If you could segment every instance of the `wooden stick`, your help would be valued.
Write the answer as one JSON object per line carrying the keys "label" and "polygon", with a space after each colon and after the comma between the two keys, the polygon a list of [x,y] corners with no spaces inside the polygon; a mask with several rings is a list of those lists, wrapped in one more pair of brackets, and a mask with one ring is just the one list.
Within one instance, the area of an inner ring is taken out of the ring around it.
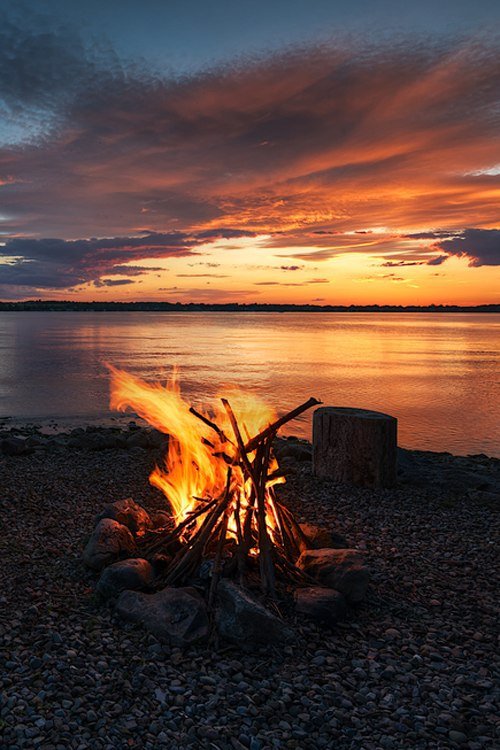
{"label": "wooden stick", "polygon": [[225,543],[229,516],[229,506],[228,499],[230,494],[231,472],[231,467],[228,467],[225,494],[223,502],[225,506],[223,518],[220,527],[220,532],[214,561],[214,565],[208,600],[208,609],[212,608],[218,584],[222,570],[222,554]]}
{"label": "wooden stick", "polygon": [[208,512],[218,501],[217,497],[212,500],[207,502],[203,507],[195,509],[189,513],[189,515],[172,530],[166,533],[158,532],[156,538],[144,544],[144,549],[149,553],[154,552],[163,547],[168,547],[173,541],[177,540],[186,527],[187,527],[201,515]]}
{"label": "wooden stick", "polygon": [[296,542],[298,549],[301,551],[309,546],[309,543],[307,537],[302,530],[289,509],[274,498],[274,502],[276,506],[284,516]]}
{"label": "wooden stick", "polygon": [[232,441],[227,437],[222,429],[218,427],[216,423],[210,420],[202,414],[195,409],[194,407],[190,407],[189,411],[192,414],[216,432],[219,436],[222,442],[227,442],[232,443]]}
{"label": "wooden stick", "polygon": [[240,584],[242,586],[244,581],[246,553],[245,551],[244,540],[240,517],[241,507],[241,499],[239,490],[237,490],[237,494],[235,512],[234,511],[237,535],[237,548],[236,553]]}
{"label": "wooden stick", "polygon": [[248,457],[235,415],[227,399],[223,398],[221,400],[228,415],[237,442],[238,452],[234,459],[234,463],[242,462],[248,474],[252,479],[255,484],[255,477],[253,473],[253,469]]}
{"label": "wooden stick", "polygon": [[188,542],[187,547],[175,558],[171,567],[168,572],[166,579],[167,584],[172,583],[183,577],[196,565],[203,554],[207,540],[208,540],[220,516],[224,511],[229,500],[230,495],[221,502],[219,497],[219,501],[205,519],[193,538]]}
{"label": "wooden stick", "polygon": [[275,579],[274,568],[271,553],[271,548],[267,525],[265,498],[267,475],[271,446],[273,437],[271,436],[266,441],[261,465],[259,468],[259,484],[257,490],[257,512],[259,536],[259,562],[261,577],[263,592],[275,598]]}
{"label": "wooden stick", "polygon": [[297,407],[280,418],[270,425],[257,435],[247,442],[244,447],[246,452],[252,452],[257,446],[261,442],[272,434],[277,432],[279,428],[289,421],[293,419],[311,407],[321,404],[322,402],[312,397],[308,401]]}

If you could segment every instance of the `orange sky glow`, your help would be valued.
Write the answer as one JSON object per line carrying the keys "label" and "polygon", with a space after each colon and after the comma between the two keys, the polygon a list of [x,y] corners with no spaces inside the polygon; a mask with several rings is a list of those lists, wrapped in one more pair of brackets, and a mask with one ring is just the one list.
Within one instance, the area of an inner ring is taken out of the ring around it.
{"label": "orange sky glow", "polygon": [[405,44],[353,49],[340,45],[307,48],[205,71],[179,80],[97,76],[91,87],[83,75],[75,102],[64,102],[43,138],[0,146],[0,299],[159,300],[174,302],[254,302],[336,304],[476,304],[500,302],[500,129],[499,125],[500,57],[495,43],[472,39],[458,42],[448,39],[440,45]]}

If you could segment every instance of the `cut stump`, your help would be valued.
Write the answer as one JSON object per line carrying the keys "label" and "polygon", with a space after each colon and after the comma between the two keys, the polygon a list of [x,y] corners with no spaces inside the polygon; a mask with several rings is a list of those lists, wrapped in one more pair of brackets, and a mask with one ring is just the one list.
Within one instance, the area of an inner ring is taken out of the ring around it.
{"label": "cut stump", "polygon": [[387,414],[361,409],[342,407],[322,407],[315,411],[313,417],[313,471],[316,476],[331,478],[340,482],[369,487],[389,487],[395,484],[397,468],[397,419]]}

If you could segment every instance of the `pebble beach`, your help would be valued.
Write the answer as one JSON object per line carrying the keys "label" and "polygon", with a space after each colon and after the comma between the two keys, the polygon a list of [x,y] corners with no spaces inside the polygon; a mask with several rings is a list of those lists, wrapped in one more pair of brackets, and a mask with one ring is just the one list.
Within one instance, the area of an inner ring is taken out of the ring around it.
{"label": "pebble beach", "polygon": [[372,574],[368,597],[332,630],[301,619],[292,624],[297,637],[292,643],[246,651],[225,643],[194,646],[185,651],[162,644],[139,628],[119,621],[111,607],[99,604],[94,594],[95,579],[81,564],[81,553],[95,518],[105,504],[129,496],[151,511],[165,507],[163,496],[148,483],[148,474],[161,457],[161,441],[149,431],[95,428],[46,437],[35,430],[13,431],[4,426],[0,459],[0,490],[2,582],[0,592],[0,746],[7,749],[88,750],[207,748],[218,750],[316,749],[459,748],[478,750],[498,747],[497,567],[500,460],[481,455],[468,458],[401,450],[398,485],[389,491],[354,488],[313,477],[308,443],[291,440],[283,446],[281,463],[288,479],[279,495],[300,521],[317,524],[343,534],[351,546],[364,551]]}

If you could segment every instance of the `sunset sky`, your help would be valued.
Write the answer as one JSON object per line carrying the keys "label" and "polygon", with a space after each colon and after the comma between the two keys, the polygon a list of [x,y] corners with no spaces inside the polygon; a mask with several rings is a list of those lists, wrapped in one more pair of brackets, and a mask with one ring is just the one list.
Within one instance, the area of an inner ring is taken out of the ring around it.
{"label": "sunset sky", "polygon": [[500,302],[500,45],[500,3],[486,0],[406,3],[394,0],[256,0],[252,2],[144,0],[0,2],[0,299],[149,300],[209,302],[285,302],[331,304],[472,304]]}

